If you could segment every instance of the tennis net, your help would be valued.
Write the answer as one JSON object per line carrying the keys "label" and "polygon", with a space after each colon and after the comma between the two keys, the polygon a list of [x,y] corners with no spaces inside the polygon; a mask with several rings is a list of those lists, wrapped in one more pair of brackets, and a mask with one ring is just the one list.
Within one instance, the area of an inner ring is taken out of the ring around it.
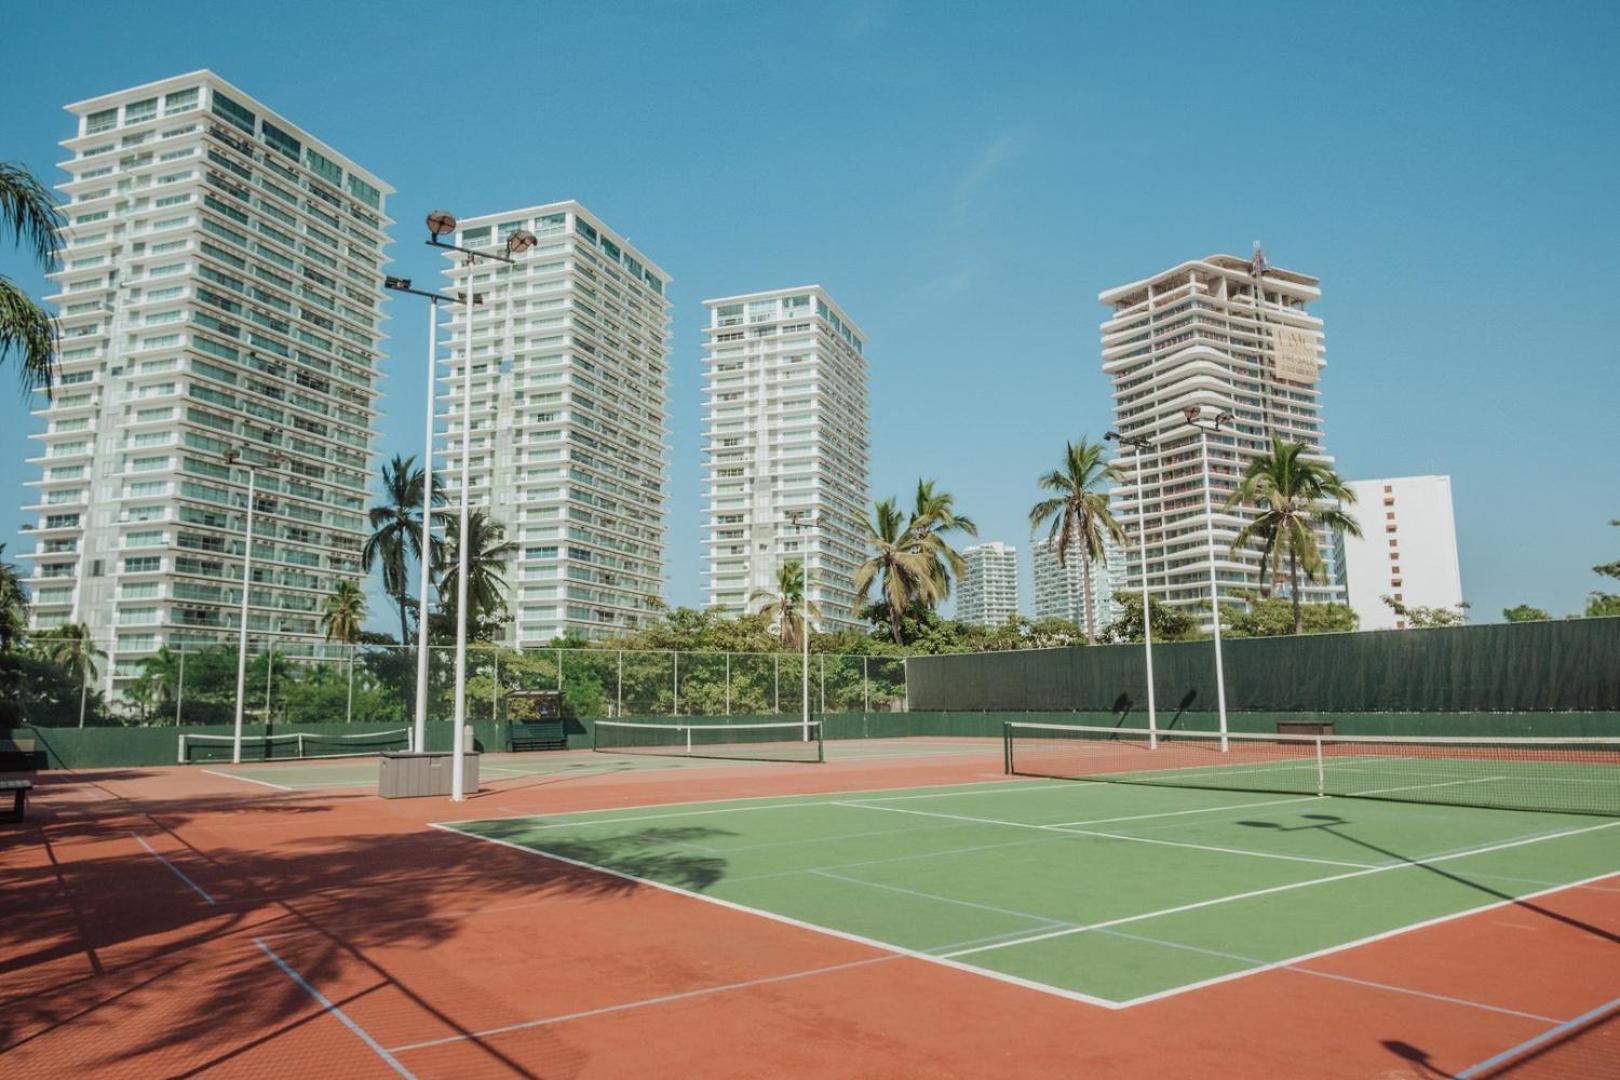
{"label": "tennis net", "polygon": [[821,721],[730,724],[686,724],[599,720],[594,723],[592,749],[597,752],[787,762],[823,762]]}
{"label": "tennis net", "polygon": [[[242,760],[266,761],[364,756],[394,751],[409,751],[411,741],[410,729],[402,728],[388,731],[341,735],[308,733],[244,736],[242,740]],[[230,761],[234,755],[234,736],[228,735],[182,733],[179,737],[179,763]]]}
{"label": "tennis net", "polygon": [[1010,775],[1272,793],[1356,797],[1508,809],[1620,816],[1620,737],[1494,737],[1308,735],[1171,731],[1013,721],[1004,724],[1004,766]]}

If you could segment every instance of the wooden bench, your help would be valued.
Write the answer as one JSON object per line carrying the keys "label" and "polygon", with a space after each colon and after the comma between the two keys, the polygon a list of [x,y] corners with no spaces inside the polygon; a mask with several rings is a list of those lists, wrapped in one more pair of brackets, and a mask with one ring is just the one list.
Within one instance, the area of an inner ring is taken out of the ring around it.
{"label": "wooden bench", "polygon": [[38,771],[38,760],[35,739],[13,739],[0,741],[0,772]]}
{"label": "wooden bench", "polygon": [[33,781],[28,779],[8,779],[0,781],[0,793],[11,791],[14,795],[14,803],[10,816],[10,820],[22,821],[24,817],[28,795],[33,787]]}
{"label": "wooden bench", "polygon": [[510,750],[566,750],[567,742],[564,720],[510,721],[508,740]]}

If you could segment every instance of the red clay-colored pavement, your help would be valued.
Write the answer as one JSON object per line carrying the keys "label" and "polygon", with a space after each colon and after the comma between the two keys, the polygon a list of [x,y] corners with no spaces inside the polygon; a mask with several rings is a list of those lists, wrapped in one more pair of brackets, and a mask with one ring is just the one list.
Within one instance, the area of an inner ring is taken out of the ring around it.
{"label": "red clay-colored pavement", "polygon": [[[459,807],[442,800],[382,801],[362,792],[278,793],[183,767],[44,774],[28,822],[0,828],[0,1076],[293,1076],[778,1077],[1434,1077],[1454,1075],[1620,996],[1620,877],[1465,917],[1308,962],[1119,1011],[1091,1007],[428,828],[432,820],[984,780],[1000,764],[994,747],[984,755],[526,778],[497,783]],[[1617,1025],[1601,1015],[1485,1074],[1499,1077],[1620,1076]]]}

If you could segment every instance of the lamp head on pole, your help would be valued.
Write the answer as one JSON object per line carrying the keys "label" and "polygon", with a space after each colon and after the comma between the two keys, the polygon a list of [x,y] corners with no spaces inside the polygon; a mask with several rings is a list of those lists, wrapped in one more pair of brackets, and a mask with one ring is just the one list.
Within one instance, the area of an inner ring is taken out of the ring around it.
{"label": "lamp head on pole", "polygon": [[426,223],[430,236],[436,239],[454,233],[458,225],[457,219],[450,212],[442,210],[435,210],[427,216]]}
{"label": "lamp head on pole", "polygon": [[534,234],[526,230],[519,229],[509,235],[506,240],[506,250],[509,255],[515,255],[534,247],[538,242]]}

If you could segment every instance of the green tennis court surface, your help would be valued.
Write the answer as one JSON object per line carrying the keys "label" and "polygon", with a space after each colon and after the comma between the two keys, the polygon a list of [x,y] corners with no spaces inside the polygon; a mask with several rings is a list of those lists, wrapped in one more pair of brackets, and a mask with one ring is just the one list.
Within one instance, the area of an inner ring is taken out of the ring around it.
{"label": "green tennis court surface", "polygon": [[[760,766],[762,762],[746,758],[735,760],[697,756],[596,753],[587,750],[514,754],[485,754],[480,762],[481,783],[495,783],[529,777],[559,776],[655,769]],[[231,765],[227,762],[197,766],[209,773],[252,785],[288,790],[375,786],[378,779],[379,763],[373,756],[300,762]],[[847,762],[877,759],[965,755],[979,755],[985,759],[987,774],[999,769],[999,748],[991,741],[874,739],[827,743],[826,760]],[[780,763],[778,767],[792,769],[802,763]]]}
{"label": "green tennis court surface", "polygon": [[1066,781],[1020,780],[954,787],[677,805],[568,815],[446,823],[440,827],[546,855],[1109,1006],[1129,1005],[1496,904],[1620,872],[1620,818],[1283,794]]}

